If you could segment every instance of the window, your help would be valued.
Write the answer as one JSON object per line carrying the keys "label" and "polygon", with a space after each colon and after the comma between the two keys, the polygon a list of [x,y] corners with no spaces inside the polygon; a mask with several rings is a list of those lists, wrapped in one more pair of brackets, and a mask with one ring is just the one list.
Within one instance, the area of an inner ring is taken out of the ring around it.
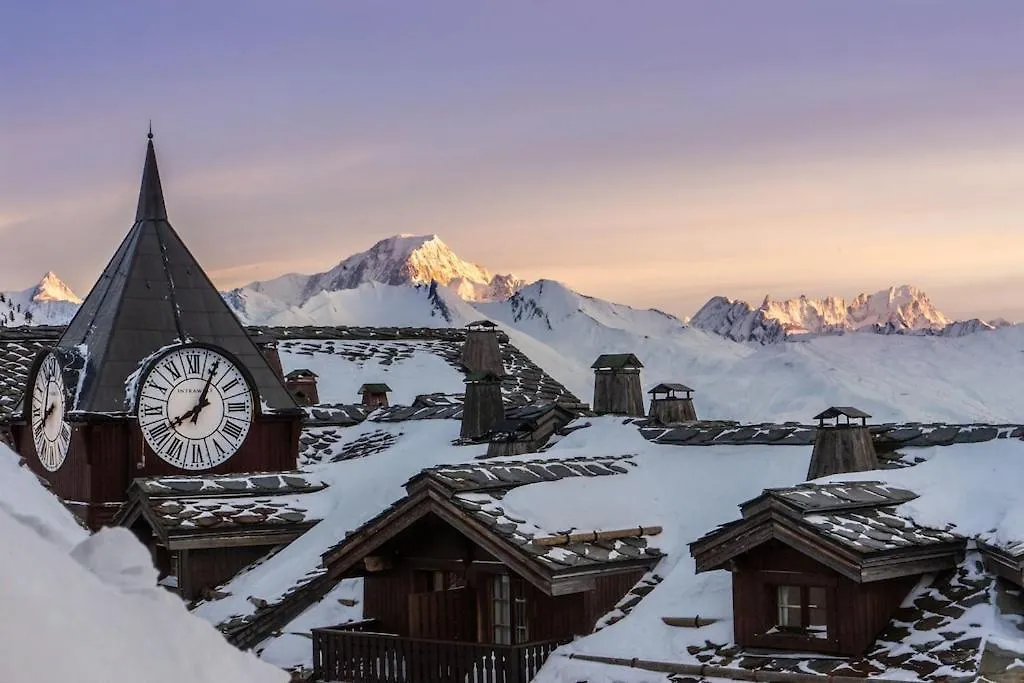
{"label": "window", "polygon": [[827,594],[825,588],[819,586],[777,585],[776,590],[776,610],[775,625],[771,632],[793,633],[821,639],[827,638]]}
{"label": "window", "polygon": [[515,644],[528,642],[529,636],[527,623],[526,602],[521,579],[512,579],[507,575],[494,576],[493,593],[493,637],[496,644]]}
{"label": "window", "polygon": [[424,571],[420,573],[422,577],[418,582],[419,590],[425,592],[438,592],[450,590],[454,590],[465,587],[465,578],[460,574],[455,572],[437,571]]}

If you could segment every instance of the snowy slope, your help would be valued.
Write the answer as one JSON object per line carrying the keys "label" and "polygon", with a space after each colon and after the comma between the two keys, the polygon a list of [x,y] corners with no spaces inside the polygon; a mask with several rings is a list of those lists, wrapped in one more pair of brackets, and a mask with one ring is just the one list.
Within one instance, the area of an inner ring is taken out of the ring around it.
{"label": "snowy slope", "polygon": [[179,683],[284,683],[288,677],[282,672],[232,648],[211,626],[188,614],[180,600],[156,585],[157,574],[147,549],[126,529],[107,529],[90,537],[26,468],[17,466],[17,456],[0,444],[0,604],[4,604],[0,617],[0,680],[40,683]]}
{"label": "snowy slope", "polygon": [[0,293],[0,326],[65,324],[72,318],[82,300],[58,276],[48,271],[37,285],[26,290]]}
{"label": "snowy slope", "polygon": [[269,281],[252,283],[235,291],[241,293],[248,291],[264,294],[288,306],[301,307],[319,293],[353,289],[370,282],[390,285],[424,285],[436,282],[449,287],[467,301],[506,299],[523,283],[510,275],[495,275],[481,267],[461,259],[437,235],[421,236],[402,234],[379,241],[366,251],[350,256],[329,271],[312,275],[290,274]]}

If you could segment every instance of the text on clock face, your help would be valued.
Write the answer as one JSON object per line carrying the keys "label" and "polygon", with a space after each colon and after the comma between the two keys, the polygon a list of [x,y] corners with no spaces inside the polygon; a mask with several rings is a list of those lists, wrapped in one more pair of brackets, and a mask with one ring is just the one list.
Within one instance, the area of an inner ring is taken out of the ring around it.
{"label": "text on clock face", "polygon": [[238,367],[221,354],[211,349],[189,347],[168,354],[154,365],[141,386],[138,417],[145,438],[157,455],[172,464],[187,469],[206,469],[222,462],[236,452],[244,440],[252,421],[253,401],[250,389]]}

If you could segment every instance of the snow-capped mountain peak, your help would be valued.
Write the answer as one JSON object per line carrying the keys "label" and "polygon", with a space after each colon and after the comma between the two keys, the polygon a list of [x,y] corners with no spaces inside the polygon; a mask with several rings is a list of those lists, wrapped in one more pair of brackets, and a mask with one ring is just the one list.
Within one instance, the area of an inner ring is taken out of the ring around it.
{"label": "snow-capped mountain peak", "polygon": [[34,289],[31,296],[31,301],[36,302],[70,302],[75,304],[79,304],[83,301],[73,290],[52,271],[48,271]]}
{"label": "snow-capped mountain peak", "polygon": [[832,333],[854,331],[868,331],[886,333],[933,333],[957,335],[971,326],[957,325],[934,306],[924,291],[910,285],[901,285],[871,293],[861,293],[848,302],[841,297],[812,298],[802,295],[793,299],[775,300],[767,295],[757,309],[745,302],[719,297],[712,298],[690,321],[692,325],[738,341],[778,342],[787,335]]}
{"label": "snow-capped mountain peak", "polygon": [[244,294],[246,290],[262,294],[293,307],[301,306],[321,292],[330,292],[357,288],[370,282],[391,285],[428,285],[433,282],[449,287],[463,299],[469,301],[503,300],[518,290],[525,283],[510,275],[496,275],[477,265],[461,259],[436,235],[399,234],[379,241],[367,250],[348,257],[329,271],[312,275],[289,274],[269,281],[255,282],[237,290],[234,294]]}

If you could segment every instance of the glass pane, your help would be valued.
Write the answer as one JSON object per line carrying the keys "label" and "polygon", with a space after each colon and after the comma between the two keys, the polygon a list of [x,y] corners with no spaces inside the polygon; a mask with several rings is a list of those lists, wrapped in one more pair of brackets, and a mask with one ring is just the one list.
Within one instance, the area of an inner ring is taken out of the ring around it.
{"label": "glass pane", "polygon": [[511,603],[509,599],[509,577],[504,575],[494,577],[493,590],[492,619],[494,630],[494,642],[498,644],[511,644],[512,638]]}
{"label": "glass pane", "polygon": [[778,611],[777,622],[778,626],[790,628],[801,628],[801,594],[800,587],[796,586],[787,586],[783,585],[777,587],[777,603]]}

